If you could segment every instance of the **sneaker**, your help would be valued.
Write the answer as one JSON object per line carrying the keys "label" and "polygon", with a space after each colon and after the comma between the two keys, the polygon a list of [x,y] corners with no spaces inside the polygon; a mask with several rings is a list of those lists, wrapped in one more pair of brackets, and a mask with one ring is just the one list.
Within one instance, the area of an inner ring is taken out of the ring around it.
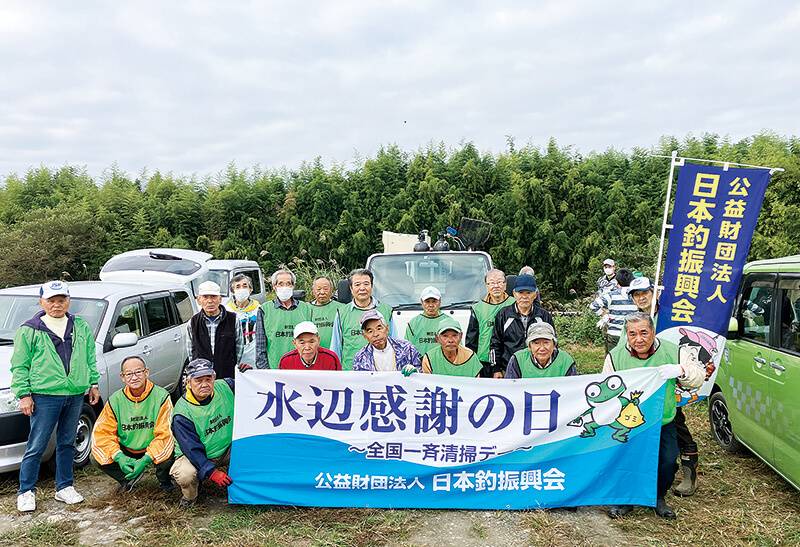
{"label": "sneaker", "polygon": [[189,499],[182,497],[179,501],[179,506],[182,507],[190,507],[196,504],[197,500],[197,498],[193,499]]}
{"label": "sneaker", "polygon": [[34,490],[31,490],[18,495],[17,502],[17,507],[18,511],[23,512],[31,512],[36,509],[35,494]]}
{"label": "sneaker", "polygon": [[130,492],[133,488],[143,477],[145,473],[141,473],[135,477],[125,482],[118,488],[117,492]]}
{"label": "sneaker", "polygon": [[84,501],[84,497],[76,491],[73,486],[69,486],[57,491],[55,494],[55,500],[63,502],[69,505],[80,503]]}

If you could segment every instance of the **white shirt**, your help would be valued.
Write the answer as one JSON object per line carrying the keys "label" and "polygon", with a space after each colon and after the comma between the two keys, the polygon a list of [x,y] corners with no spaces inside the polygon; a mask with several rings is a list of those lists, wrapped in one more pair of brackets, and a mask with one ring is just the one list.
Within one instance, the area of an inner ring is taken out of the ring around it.
{"label": "white shirt", "polygon": [[42,316],[42,320],[47,327],[49,329],[60,338],[63,340],[64,338],[68,322],[68,319],[66,315],[60,318],[55,318],[45,314]]}
{"label": "white shirt", "polygon": [[396,362],[394,350],[391,344],[387,342],[386,346],[383,350],[379,350],[373,346],[373,353],[376,369],[383,372],[396,371]]}

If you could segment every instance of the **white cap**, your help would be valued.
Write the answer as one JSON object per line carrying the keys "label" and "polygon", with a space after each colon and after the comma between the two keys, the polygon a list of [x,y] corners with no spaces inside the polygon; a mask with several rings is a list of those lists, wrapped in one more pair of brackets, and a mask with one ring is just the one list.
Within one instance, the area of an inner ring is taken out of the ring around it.
{"label": "white cap", "polygon": [[55,280],[44,283],[40,288],[40,298],[47,299],[58,295],[69,296],[69,291],[67,283],[59,280]]}
{"label": "white cap", "polygon": [[313,322],[309,321],[303,321],[295,326],[293,334],[293,338],[297,339],[300,335],[308,333],[318,335],[318,330],[316,326]]}
{"label": "white cap", "polygon": [[648,277],[638,277],[633,280],[630,284],[628,288],[628,294],[638,290],[644,291],[648,291],[654,289]]}
{"label": "white cap", "polygon": [[221,296],[221,291],[220,286],[216,283],[212,281],[205,281],[199,285],[198,290],[198,295]]}
{"label": "white cap", "polygon": [[603,263],[604,266],[608,265],[609,266],[615,266],[615,262],[614,260],[609,258],[610,259],[606,259]]}
{"label": "white cap", "polygon": [[420,295],[420,300],[423,301],[432,298],[439,300],[441,300],[441,293],[436,287],[432,286],[426,286],[422,291]]}

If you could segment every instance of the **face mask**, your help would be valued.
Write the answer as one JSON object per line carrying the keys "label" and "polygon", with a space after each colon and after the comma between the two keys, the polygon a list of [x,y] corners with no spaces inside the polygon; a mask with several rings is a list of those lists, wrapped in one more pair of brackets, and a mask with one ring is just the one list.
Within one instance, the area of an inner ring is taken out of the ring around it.
{"label": "face mask", "polygon": [[293,287],[278,287],[276,290],[276,294],[279,300],[284,302],[290,300],[293,294]]}
{"label": "face mask", "polygon": [[612,268],[604,268],[604,273],[608,276],[612,275],[614,273],[614,269]]}
{"label": "face mask", "polygon": [[238,302],[243,302],[247,301],[251,293],[251,290],[244,288],[246,289],[236,289],[234,292],[235,300]]}

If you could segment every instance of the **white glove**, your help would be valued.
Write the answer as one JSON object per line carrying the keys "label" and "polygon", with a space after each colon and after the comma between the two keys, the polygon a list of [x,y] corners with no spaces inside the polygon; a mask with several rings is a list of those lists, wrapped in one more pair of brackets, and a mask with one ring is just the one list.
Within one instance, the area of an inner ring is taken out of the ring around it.
{"label": "white glove", "polygon": [[681,365],[673,364],[666,364],[658,367],[658,371],[663,380],[675,379],[683,375],[683,369]]}
{"label": "white glove", "polygon": [[416,368],[412,365],[408,364],[405,364],[402,370],[402,374],[407,377],[414,373],[418,372]]}

